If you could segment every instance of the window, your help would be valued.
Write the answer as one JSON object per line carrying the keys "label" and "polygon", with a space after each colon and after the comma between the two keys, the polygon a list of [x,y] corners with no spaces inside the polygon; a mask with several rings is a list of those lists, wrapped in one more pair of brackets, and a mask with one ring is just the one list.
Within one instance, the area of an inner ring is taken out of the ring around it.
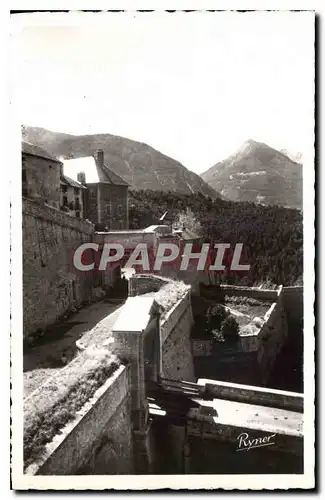
{"label": "window", "polygon": [[76,197],[75,202],[75,208],[76,210],[80,210],[81,208],[80,202],[78,197],[77,199]]}
{"label": "window", "polygon": [[80,211],[76,211],[76,217],[79,218],[80,218]]}
{"label": "window", "polygon": [[63,205],[66,206],[68,205],[68,197],[67,196],[63,196]]}
{"label": "window", "polygon": [[61,185],[61,189],[63,193],[67,193],[68,188],[67,187],[66,185]]}
{"label": "window", "polygon": [[75,187],[74,188],[74,193],[77,197],[80,193],[80,189]]}

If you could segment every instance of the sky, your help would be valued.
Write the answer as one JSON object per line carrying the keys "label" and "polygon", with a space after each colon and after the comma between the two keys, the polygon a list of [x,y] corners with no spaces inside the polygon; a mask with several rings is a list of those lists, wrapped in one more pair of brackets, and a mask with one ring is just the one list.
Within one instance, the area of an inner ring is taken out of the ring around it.
{"label": "sky", "polygon": [[242,13],[230,12],[214,13],[199,12],[192,14],[143,14],[120,13],[108,14],[47,14],[45,18],[31,14],[12,15],[12,63],[15,69],[11,86],[21,124],[44,127],[56,131],[75,134],[107,133],[126,137],[146,143],[177,160],[194,172],[201,173],[234,152],[249,138],[266,143],[278,149],[287,149],[291,154],[303,153],[310,142],[313,111],[313,14],[300,12],[262,12]]}

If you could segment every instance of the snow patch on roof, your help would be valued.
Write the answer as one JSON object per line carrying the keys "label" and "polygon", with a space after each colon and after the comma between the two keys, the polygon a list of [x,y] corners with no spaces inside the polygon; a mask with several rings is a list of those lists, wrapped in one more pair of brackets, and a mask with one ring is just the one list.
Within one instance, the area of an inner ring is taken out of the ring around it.
{"label": "snow patch on roof", "polygon": [[69,177],[75,181],[77,181],[78,173],[82,172],[85,173],[86,179],[86,183],[96,183],[100,181],[96,164],[94,157],[90,156],[89,157],[85,157],[73,159],[64,160],[63,165],[64,175]]}

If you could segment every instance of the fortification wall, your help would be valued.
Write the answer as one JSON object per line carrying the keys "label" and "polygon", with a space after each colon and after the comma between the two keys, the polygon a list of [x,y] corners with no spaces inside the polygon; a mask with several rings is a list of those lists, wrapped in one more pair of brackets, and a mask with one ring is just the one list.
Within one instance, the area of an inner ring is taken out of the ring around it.
{"label": "fortification wall", "polygon": [[92,274],[79,272],[74,269],[73,262],[74,251],[83,243],[91,241],[93,230],[92,225],[46,205],[42,205],[27,199],[23,199],[23,212],[22,216],[23,236],[23,310],[24,338],[30,336],[39,329],[43,329],[53,323],[74,305],[90,299],[92,292]]}
{"label": "fortification wall", "polygon": [[278,291],[276,303],[275,301],[267,312],[264,317],[265,322],[261,328],[258,335],[258,348],[257,357],[260,368],[263,383],[266,383],[273,367],[276,358],[283,346],[287,338],[288,334],[287,319],[284,307],[283,292],[282,286]]}
{"label": "fortification wall", "polygon": [[249,289],[246,287],[222,286],[221,290],[225,290],[227,295],[248,297],[269,302],[270,306],[263,319],[264,321],[260,329],[248,335],[241,335],[237,343],[219,343],[212,340],[201,341],[201,346],[199,339],[194,339],[195,357],[195,363],[197,375],[215,379],[226,380],[236,383],[263,385],[267,383],[277,356],[286,341],[288,333],[287,322],[283,298],[283,288],[281,287],[277,290]]}
{"label": "fortification wall", "polygon": [[45,203],[57,208],[60,206],[60,163],[56,161],[41,157],[23,153],[22,156],[22,163],[23,173],[25,173],[25,183],[23,177],[23,187],[27,188],[27,197]]}
{"label": "fortification wall", "polygon": [[193,323],[193,318],[191,305],[190,292],[189,290],[175,305],[161,321],[160,326],[161,358],[161,369],[163,377],[179,380],[195,381],[194,368],[190,333]]}
{"label": "fortification wall", "polygon": [[295,323],[303,320],[303,286],[295,286],[291,287],[283,287],[283,298],[285,311],[287,315],[288,323]]}
{"label": "fortification wall", "polygon": [[133,470],[133,460],[130,390],[129,368],[121,365],[77,414],[75,419],[66,425],[47,447],[46,452],[41,460],[30,465],[26,471],[27,474],[40,475],[108,474],[131,474]]}

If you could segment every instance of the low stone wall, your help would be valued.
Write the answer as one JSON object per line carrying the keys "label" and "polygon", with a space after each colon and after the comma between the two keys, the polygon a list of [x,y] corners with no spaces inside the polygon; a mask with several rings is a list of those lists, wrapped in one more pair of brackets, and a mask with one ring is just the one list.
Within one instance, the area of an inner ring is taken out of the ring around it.
{"label": "low stone wall", "polygon": [[277,299],[277,290],[259,289],[261,288],[246,287],[227,285],[221,285],[221,289],[226,295],[237,296],[247,297],[252,298],[258,300],[272,301]]}
{"label": "low stone wall", "polygon": [[205,379],[200,379],[196,382],[202,386],[206,385],[210,394],[217,398],[257,405],[261,405],[271,407],[280,408],[291,411],[303,413],[304,407],[304,398],[303,394],[291,392],[239,384]]}
{"label": "low stone wall", "polygon": [[77,414],[75,419],[66,425],[47,447],[42,459],[30,465],[25,474],[40,475],[64,475],[87,474],[131,474],[133,470],[133,455],[131,430],[132,426],[131,420],[129,368],[121,365],[113,374],[84,406]]}
{"label": "low stone wall", "polygon": [[190,291],[188,291],[175,305],[168,313],[165,318],[161,320],[160,327],[161,359],[161,369],[163,377],[179,380],[195,381],[195,377],[190,335],[193,322],[193,318],[191,306]]}
{"label": "low stone wall", "polygon": [[171,281],[168,279],[160,276],[152,275],[141,275],[137,274],[130,277],[129,280],[129,296],[136,296],[151,292],[155,292],[159,291],[161,287],[169,283]]}

